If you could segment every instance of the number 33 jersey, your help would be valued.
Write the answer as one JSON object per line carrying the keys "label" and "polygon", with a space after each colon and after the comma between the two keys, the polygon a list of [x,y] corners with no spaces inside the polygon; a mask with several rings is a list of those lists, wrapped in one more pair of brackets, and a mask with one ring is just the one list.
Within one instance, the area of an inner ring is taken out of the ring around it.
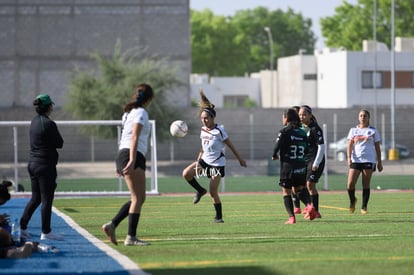
{"label": "number 33 jersey", "polygon": [[302,165],[306,164],[305,156],[308,150],[307,147],[307,134],[303,129],[295,127],[289,125],[280,130],[278,137],[277,137],[273,155],[274,157],[279,152],[281,162],[285,162],[293,164]]}

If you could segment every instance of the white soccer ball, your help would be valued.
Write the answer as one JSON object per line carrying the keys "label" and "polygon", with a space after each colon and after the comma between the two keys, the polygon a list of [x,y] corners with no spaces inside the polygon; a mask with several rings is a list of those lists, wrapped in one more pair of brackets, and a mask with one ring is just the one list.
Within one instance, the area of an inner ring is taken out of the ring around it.
{"label": "white soccer ball", "polygon": [[170,126],[170,132],[172,136],[177,137],[183,137],[187,135],[188,129],[187,123],[181,120],[177,120],[173,122],[172,122]]}

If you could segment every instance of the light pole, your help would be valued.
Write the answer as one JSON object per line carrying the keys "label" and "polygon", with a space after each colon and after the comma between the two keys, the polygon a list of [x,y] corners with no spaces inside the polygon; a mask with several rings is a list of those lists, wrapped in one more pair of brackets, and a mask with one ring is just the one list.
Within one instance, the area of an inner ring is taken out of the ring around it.
{"label": "light pole", "polygon": [[398,153],[395,147],[395,96],[396,98],[395,91],[395,5],[394,0],[392,0],[391,3],[391,147],[389,153],[389,159],[392,160],[396,160],[399,158]]}
{"label": "light pole", "polygon": [[267,32],[269,41],[270,57],[270,82],[271,80],[270,87],[270,107],[273,107],[273,85],[273,77],[274,63],[273,44],[273,39],[270,27],[264,27],[264,30]]}

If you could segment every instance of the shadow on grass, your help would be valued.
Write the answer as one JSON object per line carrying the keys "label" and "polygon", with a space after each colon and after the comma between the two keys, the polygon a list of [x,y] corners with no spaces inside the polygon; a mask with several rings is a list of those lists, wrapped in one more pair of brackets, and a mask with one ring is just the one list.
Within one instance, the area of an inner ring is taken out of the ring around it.
{"label": "shadow on grass", "polygon": [[243,267],[219,267],[211,268],[213,267],[205,268],[201,268],[197,269],[191,268],[179,269],[181,268],[171,269],[157,269],[145,270],[153,275],[195,275],[193,274],[202,275],[212,275],[210,274],[219,275],[233,275],[231,274],[238,275],[245,275],[249,274],[260,275],[277,275],[283,273],[278,272],[270,271],[260,267],[256,266],[247,266]]}

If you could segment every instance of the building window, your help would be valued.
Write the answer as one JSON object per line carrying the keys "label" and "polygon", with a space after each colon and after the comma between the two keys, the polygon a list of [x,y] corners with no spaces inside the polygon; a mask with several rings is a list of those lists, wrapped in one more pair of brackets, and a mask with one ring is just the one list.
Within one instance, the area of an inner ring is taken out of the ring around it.
{"label": "building window", "polygon": [[223,99],[224,107],[229,108],[241,107],[245,107],[246,103],[247,99],[248,101],[248,96],[244,95],[235,95],[231,96],[224,96]]}
{"label": "building window", "polygon": [[317,75],[315,74],[304,74],[304,80],[317,80]]}
{"label": "building window", "polygon": [[375,75],[373,71],[362,71],[362,88],[365,89],[370,89],[374,88],[374,81],[375,83],[375,88],[382,88],[384,87],[383,82],[383,76],[382,72],[375,72]]}

